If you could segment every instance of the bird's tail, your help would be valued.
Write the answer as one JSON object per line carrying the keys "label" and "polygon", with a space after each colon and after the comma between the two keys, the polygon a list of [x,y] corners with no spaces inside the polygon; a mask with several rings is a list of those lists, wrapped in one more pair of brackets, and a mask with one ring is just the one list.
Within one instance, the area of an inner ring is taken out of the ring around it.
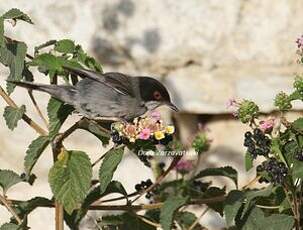
{"label": "bird's tail", "polygon": [[41,84],[37,84],[30,82],[9,81],[8,81],[9,82],[21,87],[29,89],[34,90],[45,92],[58,99],[66,103],[73,105],[73,103],[75,99],[75,90],[73,86],[53,85]]}

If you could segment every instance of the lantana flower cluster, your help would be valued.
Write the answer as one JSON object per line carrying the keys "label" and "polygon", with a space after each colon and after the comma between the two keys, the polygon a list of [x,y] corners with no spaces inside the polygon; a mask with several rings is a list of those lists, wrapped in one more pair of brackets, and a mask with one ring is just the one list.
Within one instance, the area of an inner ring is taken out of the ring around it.
{"label": "lantana flower cluster", "polygon": [[133,143],[137,140],[151,140],[160,141],[167,138],[171,139],[172,135],[175,131],[174,126],[170,125],[165,125],[161,119],[161,115],[158,111],[154,111],[144,117],[140,117],[136,118],[130,123],[121,122],[117,122],[112,125],[112,130],[113,142],[118,143],[128,142]]}

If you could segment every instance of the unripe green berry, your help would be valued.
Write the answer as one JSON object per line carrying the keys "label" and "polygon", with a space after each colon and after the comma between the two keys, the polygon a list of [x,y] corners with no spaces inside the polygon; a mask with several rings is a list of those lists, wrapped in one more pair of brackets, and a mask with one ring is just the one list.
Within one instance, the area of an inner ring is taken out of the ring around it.
{"label": "unripe green berry", "polygon": [[293,84],[293,86],[297,92],[299,92],[300,95],[303,95],[303,78],[300,76],[296,76],[295,80]]}

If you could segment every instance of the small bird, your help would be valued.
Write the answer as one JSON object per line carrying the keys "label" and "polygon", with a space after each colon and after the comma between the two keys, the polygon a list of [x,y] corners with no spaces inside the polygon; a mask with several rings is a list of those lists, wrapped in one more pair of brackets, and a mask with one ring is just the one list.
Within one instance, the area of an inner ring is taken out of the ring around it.
{"label": "small bird", "polygon": [[82,78],[76,85],[57,85],[37,84],[29,82],[12,82],[18,86],[34,90],[42,91],[48,93],[53,97],[73,106],[75,110],[86,117],[93,119],[116,120],[124,120],[129,121],[144,114],[148,111],[163,105],[167,105],[173,110],[178,111],[177,107],[172,103],[168,91],[162,83],[152,77],[140,76],[132,77],[128,75],[116,72],[100,73],[89,70],[77,68],[65,67],[63,68],[73,74]]}

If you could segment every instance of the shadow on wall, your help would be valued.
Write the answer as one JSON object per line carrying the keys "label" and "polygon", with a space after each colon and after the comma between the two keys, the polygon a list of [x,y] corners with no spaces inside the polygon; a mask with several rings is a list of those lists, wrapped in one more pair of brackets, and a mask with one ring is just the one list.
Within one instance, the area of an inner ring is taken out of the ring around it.
{"label": "shadow on wall", "polygon": [[[133,57],[131,51],[134,46],[139,46],[147,52],[151,54],[155,52],[159,49],[161,41],[160,31],[156,28],[149,28],[144,31],[143,30],[143,34],[139,34],[135,36],[131,35],[126,35],[123,41],[118,39],[116,34],[121,30],[127,26],[127,21],[134,15],[135,11],[135,3],[130,0],[121,0],[115,4],[110,4],[103,8],[100,13],[101,17],[101,23],[92,39],[92,50],[96,57],[103,63],[113,65],[119,65],[129,61],[135,62],[136,57]],[[102,33],[106,34],[105,37]]]}

